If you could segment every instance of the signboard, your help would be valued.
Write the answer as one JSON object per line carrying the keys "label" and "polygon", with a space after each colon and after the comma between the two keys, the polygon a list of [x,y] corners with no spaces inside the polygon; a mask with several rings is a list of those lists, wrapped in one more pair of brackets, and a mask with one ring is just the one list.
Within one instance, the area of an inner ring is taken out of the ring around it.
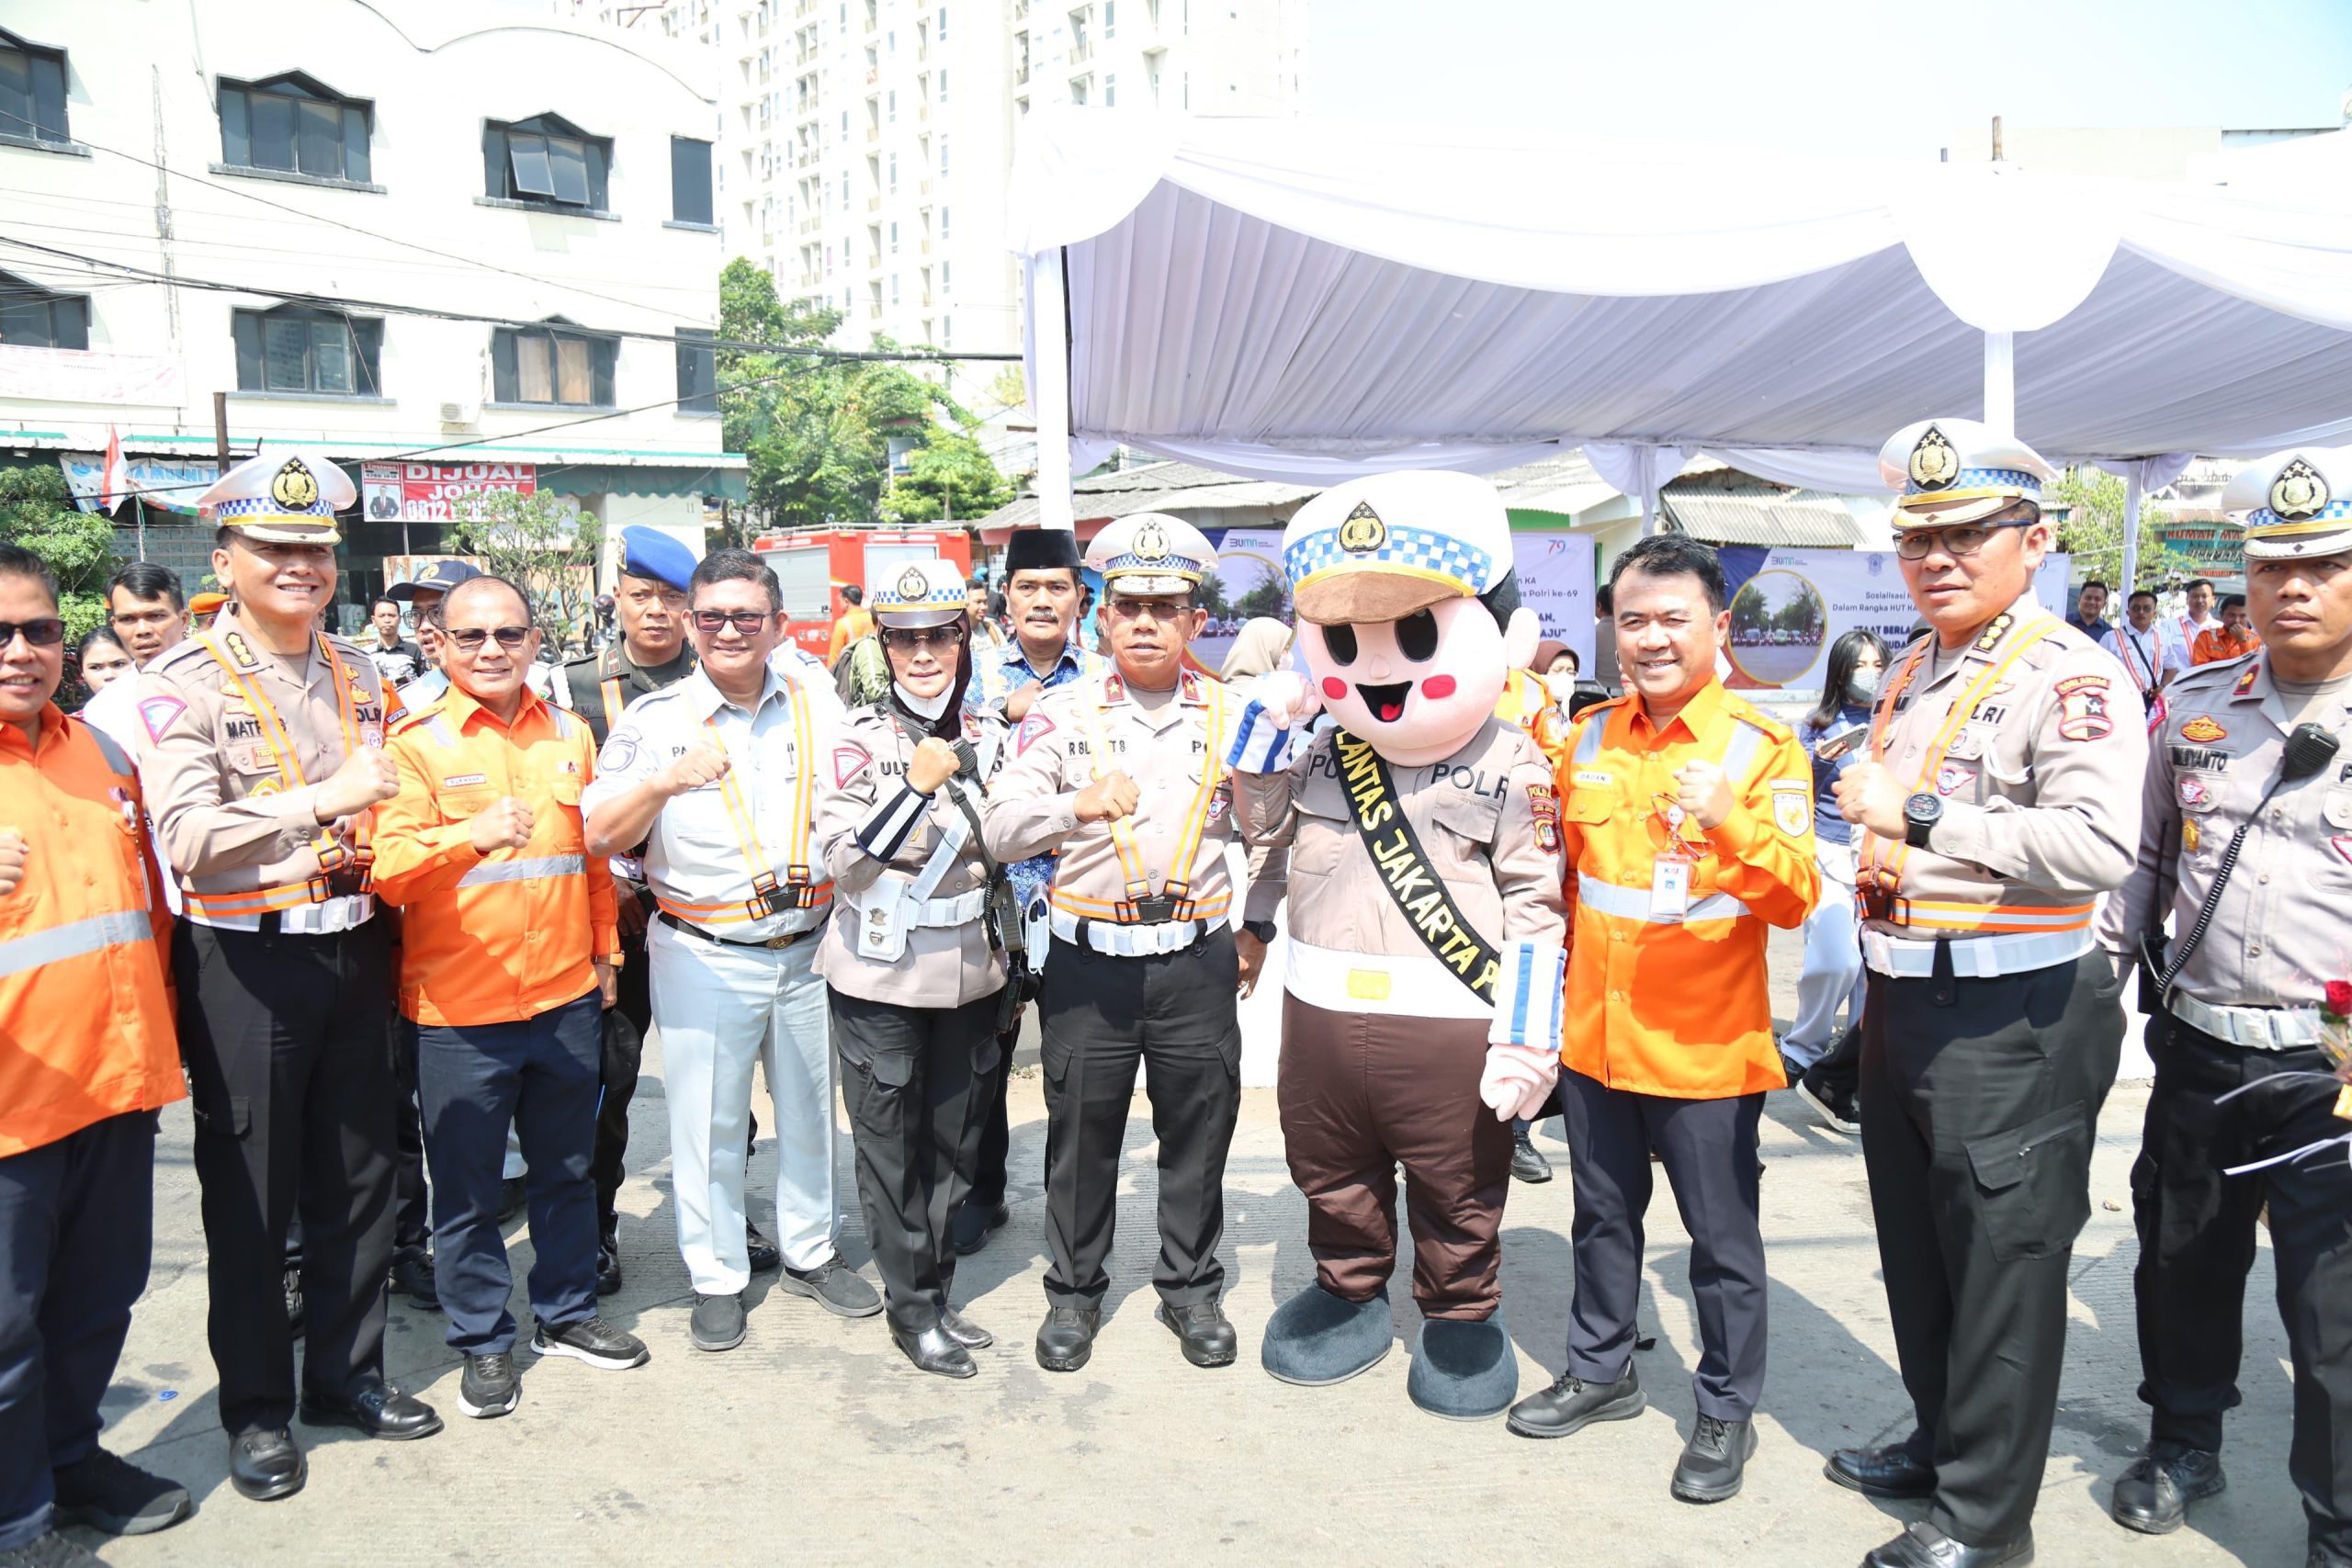
{"label": "signboard", "polygon": [[[219,479],[220,469],[215,459],[142,456],[124,458],[130,487],[148,509],[195,515],[198,498]],[[104,511],[98,499],[104,486],[104,453],[70,451],[59,454],[61,469],[77,506],[85,512]]]}
{"label": "signboard", "polygon": [[1577,654],[1579,671],[1593,670],[1597,632],[1594,617],[1596,544],[1590,536],[1555,530],[1511,533],[1514,564],[1522,605],[1536,612],[1541,625],[1541,639],[1560,641]]}
{"label": "signboard", "polygon": [[478,497],[492,491],[530,495],[536,492],[536,465],[528,463],[438,463],[412,461],[394,463],[369,462],[361,464],[361,497],[363,515],[373,521],[446,523],[472,517]]}

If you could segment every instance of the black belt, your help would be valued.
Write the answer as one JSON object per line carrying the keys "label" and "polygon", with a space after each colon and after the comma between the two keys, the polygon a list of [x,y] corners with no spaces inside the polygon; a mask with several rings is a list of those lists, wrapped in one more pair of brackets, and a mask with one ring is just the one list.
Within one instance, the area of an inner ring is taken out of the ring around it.
{"label": "black belt", "polygon": [[658,913],[657,919],[673,929],[718,945],[774,951],[788,948],[819,928],[763,939],[740,940],[722,937],[678,918],[665,909]]}

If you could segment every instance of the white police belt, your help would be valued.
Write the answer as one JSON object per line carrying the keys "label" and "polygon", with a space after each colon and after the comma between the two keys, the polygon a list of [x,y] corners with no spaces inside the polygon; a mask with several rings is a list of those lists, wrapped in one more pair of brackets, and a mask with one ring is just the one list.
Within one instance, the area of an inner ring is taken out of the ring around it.
{"label": "white police belt", "polygon": [[2088,929],[2064,931],[2007,933],[1944,940],[1904,938],[1865,928],[1860,936],[1865,964],[1873,972],[1893,978],[1926,978],[1935,976],[1939,945],[1950,948],[1951,975],[1960,978],[1990,978],[2024,974],[2075,960],[2094,946],[2094,936]]}
{"label": "white police belt", "polygon": [[878,882],[856,894],[838,892],[837,898],[858,912],[852,945],[860,956],[892,963],[903,955],[909,932],[915,929],[959,927],[979,919],[986,908],[987,889],[983,886],[951,898],[917,899],[910,895],[909,883],[895,878]]}
{"label": "white police belt", "polygon": [[1098,953],[1116,956],[1155,955],[1182,951],[1192,945],[1212,922],[1196,919],[1125,925],[1080,917],[1057,908],[1049,910],[1048,922],[1053,935],[1074,944],[1080,943],[1081,927],[1084,932],[1083,943]]}
{"label": "white police belt", "polygon": [[2177,1020],[2206,1034],[2241,1047],[2267,1051],[2281,1051],[2316,1045],[2322,1037],[2318,1010],[2309,1008],[2218,1006],[2205,1003],[2176,987],[2165,999],[2166,1010]]}
{"label": "white police belt", "polygon": [[267,920],[282,935],[322,935],[340,933],[358,928],[373,917],[377,904],[372,895],[359,894],[337,897],[274,912],[240,915],[204,914],[191,908],[186,911],[187,919],[218,929],[259,931]]}

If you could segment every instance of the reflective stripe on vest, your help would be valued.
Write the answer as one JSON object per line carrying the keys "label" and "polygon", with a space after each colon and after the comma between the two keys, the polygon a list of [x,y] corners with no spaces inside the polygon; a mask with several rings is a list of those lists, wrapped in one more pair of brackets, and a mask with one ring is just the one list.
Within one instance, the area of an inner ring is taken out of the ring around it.
{"label": "reflective stripe on vest", "polygon": [[1716,894],[1692,901],[1679,919],[1653,912],[1650,889],[1622,887],[1579,872],[1577,881],[1578,903],[1613,918],[1666,925],[1686,924],[1697,921],[1743,918],[1753,913],[1743,902],[1728,894]]}
{"label": "reflective stripe on vest", "polygon": [[0,978],[42,965],[72,959],[116,946],[154,940],[148,916],[142,911],[119,911],[73,921],[0,943]]}
{"label": "reflective stripe on vest", "polygon": [[584,858],[576,854],[521,860],[481,863],[468,872],[458,884],[459,888],[548,877],[582,874],[584,869]]}

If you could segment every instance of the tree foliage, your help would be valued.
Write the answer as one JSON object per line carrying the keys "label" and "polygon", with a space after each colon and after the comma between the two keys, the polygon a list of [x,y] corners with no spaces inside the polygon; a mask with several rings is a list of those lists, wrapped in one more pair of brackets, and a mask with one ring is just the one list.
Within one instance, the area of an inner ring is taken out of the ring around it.
{"label": "tree foliage", "polygon": [[570,633],[592,610],[601,528],[593,518],[552,495],[486,491],[473,516],[454,521],[447,535],[453,550],[477,558],[483,570],[522,587],[547,646],[561,651]]}
{"label": "tree foliage", "polygon": [[52,463],[46,466],[0,469],[0,538],[33,551],[49,568],[60,584],[60,614],[65,622],[70,644],[106,621],[105,584],[116,568],[111,524],[104,514],[82,512],[74,505],[62,471]]}
{"label": "tree foliage", "polygon": [[927,444],[910,454],[908,473],[894,481],[881,499],[880,513],[885,519],[903,526],[923,525],[947,519],[970,521],[1010,502],[1015,487],[998,469],[977,441],[963,432],[933,429]]}
{"label": "tree foliage", "polygon": [[[2078,582],[2098,579],[2117,587],[2119,598],[2134,585],[2122,583],[2123,523],[2126,497],[2125,480],[2104,470],[2078,467],[2068,469],[2045,493],[2045,506],[2069,508],[2066,519],[2058,531],[2057,548],[2069,556],[2073,575]],[[2195,569],[2188,558],[2168,547],[2163,535],[2171,519],[2163,509],[2143,503],[2141,513],[2136,570],[2140,585],[2161,581]]]}

